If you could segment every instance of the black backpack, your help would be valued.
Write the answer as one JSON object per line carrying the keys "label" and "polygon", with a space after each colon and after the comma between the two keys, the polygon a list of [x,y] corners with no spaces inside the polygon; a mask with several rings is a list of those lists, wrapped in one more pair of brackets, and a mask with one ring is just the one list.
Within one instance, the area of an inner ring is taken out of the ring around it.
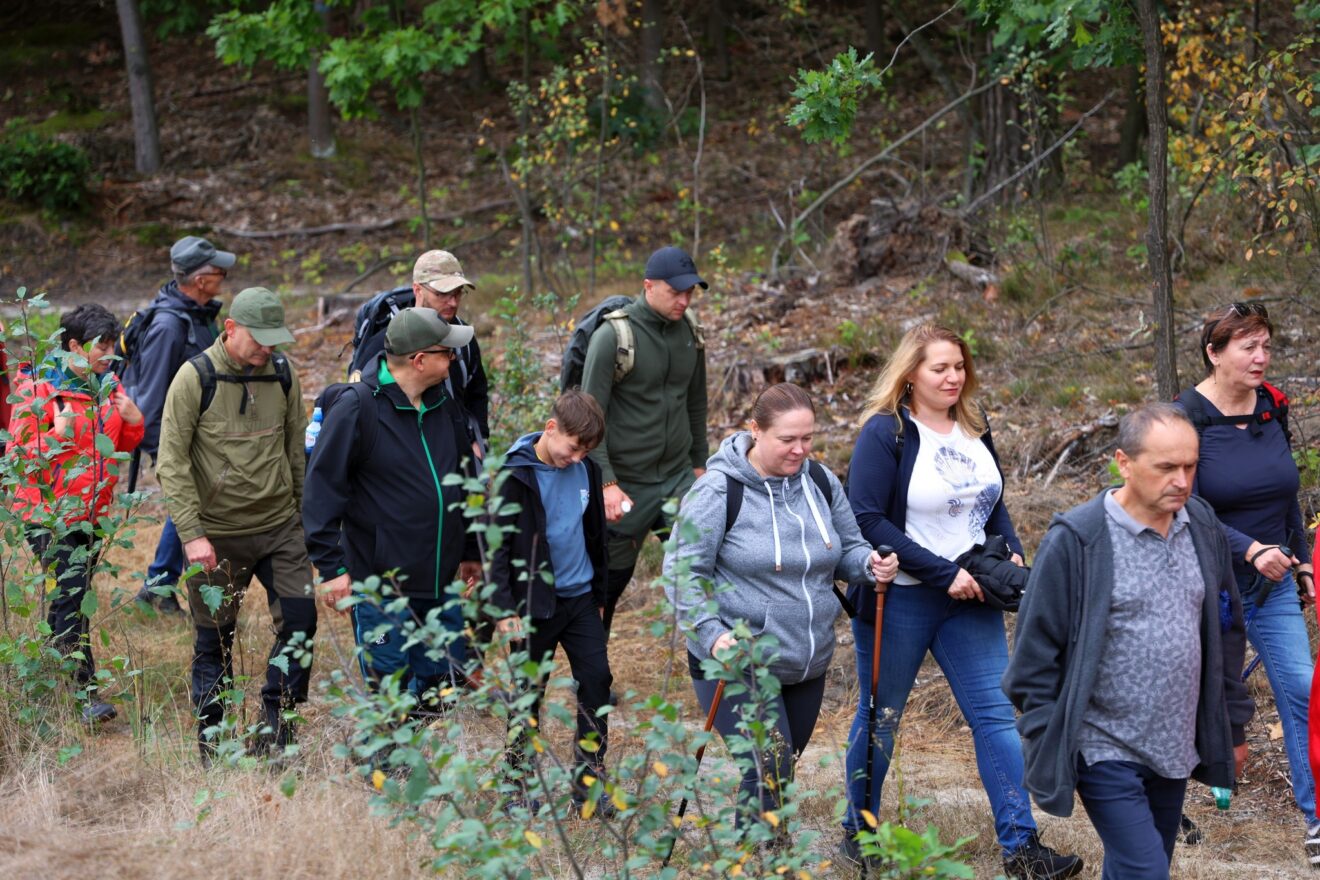
{"label": "black backpack", "polygon": [[[616,295],[607,298],[578,319],[562,358],[559,384],[561,392],[580,386],[590,339],[603,320],[614,327],[616,335],[616,356],[613,382],[617,383],[630,373],[635,364],[635,337],[625,308],[633,302],[633,297]],[[697,349],[704,349],[704,333],[694,313],[689,309],[683,314],[692,331]]]}
{"label": "black backpack", "polygon": [[360,306],[355,318],[354,333],[351,343],[354,350],[347,372],[350,381],[354,381],[366,367],[374,352],[368,352],[365,347],[367,342],[384,331],[392,317],[400,311],[415,306],[415,296],[411,284],[376,293]]}
{"label": "black backpack", "polygon": [[115,363],[114,370],[117,375],[124,376],[132,360],[136,356],[150,326],[161,313],[170,314],[183,321],[186,329],[188,344],[195,349],[203,349],[208,347],[200,344],[196,336],[196,327],[188,314],[177,308],[158,303],[133,311],[124,323],[114,347],[114,353],[118,359]]}
{"label": "black backpack", "polygon": [[[341,397],[350,392],[358,394],[359,398],[358,429],[359,433],[359,451],[363,459],[370,456],[375,444],[379,423],[373,404],[373,392],[369,387],[360,381],[355,382],[335,383],[327,386],[315,400],[313,406],[321,410],[323,421],[331,409]],[[315,446],[311,454],[315,454]],[[370,418],[363,417],[370,414]]]}
{"label": "black backpack", "polygon": [[[188,361],[198,373],[201,384],[201,395],[198,415],[205,413],[213,401],[218,381],[242,384],[252,382],[279,382],[287,399],[292,383],[292,371],[289,363],[283,354],[276,353],[272,355],[271,362],[274,368],[274,374],[244,376],[218,373],[209,357],[204,353],[195,356]],[[245,413],[248,398],[244,394],[240,406],[240,414]]]}
{"label": "black backpack", "polygon": [[1208,426],[1216,425],[1266,424],[1275,420],[1280,424],[1289,447],[1292,448],[1292,437],[1288,421],[1289,399],[1281,390],[1266,382],[1257,388],[1258,398],[1264,398],[1269,407],[1258,413],[1234,416],[1210,416],[1206,411],[1204,397],[1193,387],[1186,388],[1176,396],[1175,400],[1182,404],[1199,437]]}
{"label": "black backpack", "polygon": [[[743,501],[745,487],[743,483],[731,475],[726,473],[726,510],[725,533],[731,530],[737,520]],[[808,474],[824,496],[829,507],[833,504],[833,492],[824,466],[813,459],[808,459]],[[832,588],[846,615],[851,619],[857,616],[856,609],[843,593],[836,585]]]}

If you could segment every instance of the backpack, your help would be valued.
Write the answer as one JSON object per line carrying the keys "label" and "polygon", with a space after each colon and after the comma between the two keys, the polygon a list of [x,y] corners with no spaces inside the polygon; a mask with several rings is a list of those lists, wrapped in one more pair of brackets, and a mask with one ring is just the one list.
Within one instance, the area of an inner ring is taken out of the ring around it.
{"label": "backpack", "polygon": [[115,374],[123,377],[141,345],[151,325],[157,316],[162,313],[171,314],[185,322],[188,344],[197,350],[207,348],[199,343],[196,337],[196,327],[188,315],[179,309],[162,304],[152,304],[131,313],[124,323],[114,347],[114,353],[117,357],[114,367]]}
{"label": "backpack", "polygon": [[[613,382],[618,383],[630,373],[635,364],[635,337],[625,308],[634,301],[632,297],[621,295],[608,297],[578,320],[563,355],[559,385],[561,392],[580,386],[590,339],[604,320],[614,328],[616,336],[616,355]],[[704,349],[704,332],[695,314],[690,309],[684,312],[684,317],[692,331],[697,349]]]}
{"label": "backpack", "polygon": [[[217,387],[216,383],[220,381],[242,384],[252,382],[278,381],[287,399],[292,383],[292,372],[288,360],[282,354],[276,353],[272,355],[271,363],[274,367],[274,374],[265,375],[243,376],[218,373],[209,357],[204,353],[195,356],[188,361],[198,373],[201,384],[201,396],[198,413],[199,417],[206,412],[213,401]],[[246,412],[247,398],[245,394],[240,405],[240,415]]]}
{"label": "backpack", "polygon": [[[742,505],[745,489],[744,484],[731,475],[726,473],[726,509],[725,532],[730,531],[736,522]],[[824,466],[813,459],[808,459],[808,474],[824,496],[829,507],[833,504],[833,492]],[[832,588],[846,615],[851,619],[856,618],[858,611],[835,584]]]}
{"label": "backpack", "polygon": [[[355,318],[354,334],[349,344],[354,351],[346,372],[348,383],[357,382],[379,349],[367,344],[384,332],[390,321],[399,311],[415,306],[415,296],[411,284],[376,293],[360,306]],[[472,368],[470,363],[471,355],[469,345],[456,350],[459,356],[452,362],[459,368],[458,387],[448,380],[452,397],[458,388],[467,388]],[[465,324],[459,319],[459,325]]]}
{"label": "backpack", "polygon": [[[370,456],[375,444],[379,423],[377,418],[363,419],[363,413],[371,412],[374,416],[373,401],[373,394],[370,388],[362,382],[335,383],[327,386],[315,400],[313,406],[321,409],[323,419],[339,399],[349,392],[357,393],[359,397],[358,429],[359,433],[359,450],[361,457],[365,458]],[[314,446],[311,454],[315,454]]]}
{"label": "backpack", "polygon": [[1205,410],[1205,398],[1193,387],[1186,388],[1174,398],[1182,404],[1199,438],[1207,427],[1217,425],[1265,424],[1276,421],[1281,425],[1288,448],[1292,449],[1292,437],[1288,422],[1289,400],[1285,393],[1269,383],[1265,382],[1257,388],[1258,398],[1264,398],[1270,407],[1258,413],[1233,416],[1210,416]]}

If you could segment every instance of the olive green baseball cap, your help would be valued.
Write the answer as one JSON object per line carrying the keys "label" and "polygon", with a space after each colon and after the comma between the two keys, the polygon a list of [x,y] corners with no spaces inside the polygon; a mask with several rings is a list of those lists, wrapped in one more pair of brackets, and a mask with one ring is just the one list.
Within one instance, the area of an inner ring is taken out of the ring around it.
{"label": "olive green baseball cap", "polygon": [[422,307],[415,307],[402,310],[392,317],[386,330],[385,348],[388,353],[403,356],[439,346],[455,349],[461,348],[473,340],[474,332],[473,327],[465,325],[451,325],[433,309]]}
{"label": "olive green baseball cap", "polygon": [[441,250],[431,250],[421,255],[416,261],[413,272],[413,281],[431,288],[441,293],[448,293],[460,288],[475,289],[475,285],[464,275],[460,262],[452,253]]}
{"label": "olive green baseball cap", "polygon": [[268,289],[259,287],[246,288],[236,296],[230,306],[228,317],[249,331],[258,344],[265,346],[275,346],[294,342],[295,338],[285,325],[285,313],[278,296]]}

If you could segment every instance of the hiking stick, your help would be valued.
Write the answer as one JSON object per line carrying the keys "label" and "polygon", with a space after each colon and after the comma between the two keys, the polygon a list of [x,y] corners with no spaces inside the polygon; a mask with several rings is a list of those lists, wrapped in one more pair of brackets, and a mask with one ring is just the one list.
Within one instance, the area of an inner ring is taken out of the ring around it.
{"label": "hiking stick", "polygon": [[[877,721],[877,699],[884,607],[888,584],[876,579],[876,603],[873,650],[871,661],[866,760],[865,769],[866,780],[865,793],[865,809],[870,811],[874,789],[874,770],[875,732]],[[894,554],[893,548],[887,545],[881,545],[875,549],[882,558]]]}
{"label": "hiking stick", "polygon": [[[717,713],[722,700],[726,682],[720,679],[717,685],[707,717],[702,732],[709,733],[713,729]],[[662,863],[662,869],[668,865],[681,830],[681,821],[686,811],[688,804],[688,798],[684,797],[681,801],[676,816],[675,830],[670,840],[668,849]],[[699,771],[708,740],[702,744],[695,753],[696,769]]]}

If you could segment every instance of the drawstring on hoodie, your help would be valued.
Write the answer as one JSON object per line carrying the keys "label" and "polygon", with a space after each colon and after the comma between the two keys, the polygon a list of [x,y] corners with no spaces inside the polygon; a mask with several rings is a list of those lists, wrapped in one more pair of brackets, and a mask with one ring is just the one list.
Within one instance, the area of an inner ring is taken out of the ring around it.
{"label": "drawstring on hoodie", "polygon": [[804,468],[804,470],[800,478],[803,492],[818,530],[827,549],[832,549],[832,544],[827,530],[817,506]]}
{"label": "drawstring on hoodie", "polygon": [[778,572],[782,571],[781,541],[777,525],[777,517],[775,511],[775,501],[770,481],[766,480],[763,483],[769,496],[775,552],[775,571]]}

